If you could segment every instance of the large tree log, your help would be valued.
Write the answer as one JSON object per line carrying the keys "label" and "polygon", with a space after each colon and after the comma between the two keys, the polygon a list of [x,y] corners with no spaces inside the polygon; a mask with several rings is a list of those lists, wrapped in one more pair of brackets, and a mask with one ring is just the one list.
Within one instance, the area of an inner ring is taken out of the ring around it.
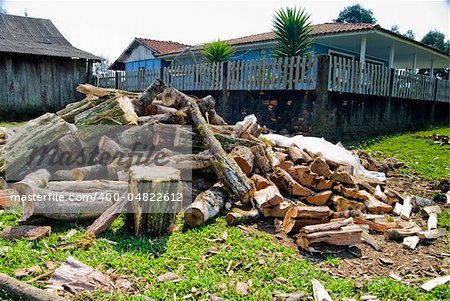
{"label": "large tree log", "polygon": [[225,152],[219,142],[214,136],[213,132],[209,128],[204,119],[197,104],[193,101],[189,101],[188,107],[193,121],[198,128],[201,134],[204,138],[209,150],[213,155],[213,167],[219,179],[224,185],[225,188],[235,200],[240,200],[244,203],[249,203],[255,192],[255,189],[251,181],[241,170],[232,157]]}
{"label": "large tree log", "polygon": [[166,87],[164,83],[161,79],[155,79],[151,85],[147,87],[141,95],[133,102],[135,107],[135,111],[137,108],[137,115],[142,116],[147,107],[150,105],[155,97],[162,92],[163,92]]}
{"label": "large tree log", "polygon": [[[181,208],[182,204],[179,200],[181,195],[180,176],[180,172],[174,168],[161,166],[143,167],[145,166],[133,166],[130,170],[130,191],[133,197],[132,206],[133,214],[127,215],[127,224],[132,225],[131,229],[135,235],[147,235],[152,237],[170,234],[177,214]],[[148,202],[143,201],[145,196],[148,196]],[[157,201],[159,197],[160,201]]]}
{"label": "large tree log", "polygon": [[227,199],[226,193],[221,183],[217,183],[205,191],[200,193],[195,199],[193,203],[188,206],[185,210],[184,217],[185,223],[190,226],[197,226],[212,218],[216,216],[223,207]]}
{"label": "large tree log", "polygon": [[5,168],[7,181],[21,181],[25,175],[36,169],[46,167],[48,162],[53,156],[48,154],[59,138],[76,131],[76,127],[67,123],[56,114],[48,113],[30,121],[20,128],[16,134],[12,138],[7,140],[3,155],[6,161]]}
{"label": "large tree log", "polygon": [[0,273],[0,291],[3,291],[10,295],[21,298],[26,301],[65,301],[65,299],[47,291],[40,289],[23,282],[17,280],[2,273]]}
{"label": "large tree log", "polygon": [[105,101],[105,98],[98,98],[97,96],[87,95],[86,98],[80,101],[72,103],[70,103],[64,108],[56,112],[56,114],[66,121],[71,123],[75,122],[74,121],[75,116],[87,110],[88,110],[102,102]]}
{"label": "large tree log", "polygon": [[12,188],[16,190],[19,194],[32,194],[34,188],[43,188],[47,186],[49,182],[51,176],[49,172],[45,169],[40,169],[36,171],[27,175],[23,180],[12,185]]}
{"label": "large tree log", "polygon": [[98,105],[75,116],[74,123],[77,125],[87,125],[104,124],[117,125],[138,124],[138,117],[134,110],[133,106],[129,98],[119,95],[106,100]]}

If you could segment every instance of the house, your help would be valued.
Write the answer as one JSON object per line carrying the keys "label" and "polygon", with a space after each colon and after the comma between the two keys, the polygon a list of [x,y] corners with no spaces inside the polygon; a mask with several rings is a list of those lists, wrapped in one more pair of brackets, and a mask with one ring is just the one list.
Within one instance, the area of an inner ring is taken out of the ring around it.
{"label": "house", "polygon": [[[366,62],[395,69],[410,69],[415,70],[420,68],[429,69],[449,67],[449,57],[446,53],[416,41],[382,28],[378,25],[358,23],[325,23],[313,25],[311,33],[312,39],[311,51],[315,54],[326,54],[362,62]],[[145,47],[145,39],[135,39],[131,44],[110,68],[114,70],[124,70],[131,71],[148,66],[187,65],[202,62],[201,51],[202,46],[188,46],[172,42],[159,42],[174,48],[166,47],[157,52],[152,46],[147,46],[148,52],[141,51]],[[248,60],[272,57],[276,43],[273,32],[258,34],[227,40],[235,49],[235,53],[231,60]],[[145,62],[146,65],[142,64],[138,66],[135,62]],[[124,63],[129,68],[122,68]],[[139,44],[144,47],[135,47]]]}
{"label": "house", "polygon": [[79,83],[90,82],[93,63],[101,59],[92,54],[74,47],[67,41],[50,20],[10,15],[0,13],[0,117],[10,118],[16,115],[34,115],[44,112],[57,110],[70,102],[77,100],[82,96],[74,90]]}
{"label": "house", "polygon": [[128,71],[159,68],[168,66],[169,62],[159,57],[160,56],[170,53],[175,53],[191,46],[171,41],[162,41],[140,38],[135,38],[119,57],[110,67],[110,69],[115,70]]}

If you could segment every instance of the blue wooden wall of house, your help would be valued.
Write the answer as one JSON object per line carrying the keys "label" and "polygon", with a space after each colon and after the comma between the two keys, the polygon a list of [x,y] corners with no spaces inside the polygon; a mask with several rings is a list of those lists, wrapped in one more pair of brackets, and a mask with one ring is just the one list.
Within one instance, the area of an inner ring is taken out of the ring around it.
{"label": "blue wooden wall of house", "polygon": [[141,60],[126,62],[125,65],[125,71],[133,71],[141,69],[141,68],[146,69],[153,69],[170,66],[169,65],[170,63],[162,59],[158,58],[150,58],[152,59]]}

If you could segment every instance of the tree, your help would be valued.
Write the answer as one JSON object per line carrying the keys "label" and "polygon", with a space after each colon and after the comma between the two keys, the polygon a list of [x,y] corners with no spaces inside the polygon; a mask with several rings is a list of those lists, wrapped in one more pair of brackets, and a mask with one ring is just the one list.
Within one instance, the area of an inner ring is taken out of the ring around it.
{"label": "tree", "polygon": [[365,23],[374,24],[376,23],[376,19],[374,18],[372,10],[363,8],[360,4],[356,4],[351,6],[346,7],[339,13],[338,18],[334,20],[334,22],[341,23]]}
{"label": "tree", "polygon": [[202,50],[202,54],[204,59],[208,62],[210,63],[214,63],[221,62],[229,60],[234,53],[234,49],[229,43],[225,41],[218,40],[213,42],[205,44]]}
{"label": "tree", "polygon": [[291,8],[281,9],[275,13],[273,23],[272,21],[274,35],[276,39],[276,47],[274,55],[277,57],[284,57],[301,56],[309,54],[312,40],[310,36],[311,30],[310,15],[303,9],[298,9],[295,7]]}
{"label": "tree", "polygon": [[7,10],[0,5],[0,14],[6,14],[7,12]]}
{"label": "tree", "polygon": [[400,34],[399,28],[398,26],[394,24],[393,26],[392,24],[390,31],[396,33],[396,34]]}
{"label": "tree", "polygon": [[101,57],[101,61],[93,64],[93,74],[98,76],[104,74],[108,72],[108,69],[110,65],[110,62],[108,58],[101,54],[99,56]]}
{"label": "tree", "polygon": [[421,42],[425,44],[433,47],[438,49],[442,51],[447,51],[448,53],[448,45],[449,41],[445,42],[445,34],[437,30],[431,30],[422,38]]}
{"label": "tree", "polygon": [[[445,34],[435,29],[436,30],[431,30],[422,38],[421,42],[444,52],[449,53],[450,49],[450,40],[445,41]],[[433,75],[439,78],[445,79],[449,79],[449,67],[444,69],[435,69]],[[420,69],[419,72],[421,74],[430,74],[430,69]]]}
{"label": "tree", "polygon": [[408,30],[407,30],[405,34],[402,35],[406,37],[414,40],[415,38],[415,33],[410,29]]}

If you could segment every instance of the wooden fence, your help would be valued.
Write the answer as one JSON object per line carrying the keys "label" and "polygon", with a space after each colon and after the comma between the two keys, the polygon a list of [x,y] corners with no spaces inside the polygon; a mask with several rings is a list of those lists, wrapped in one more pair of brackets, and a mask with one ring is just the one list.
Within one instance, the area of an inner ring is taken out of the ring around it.
{"label": "wooden fence", "polygon": [[389,97],[390,96],[399,98],[447,102],[450,102],[450,81],[435,78],[427,75],[417,74],[404,70],[396,70],[392,72],[392,69],[379,65],[367,63],[360,63],[356,61],[348,59],[335,57],[330,58],[328,85],[329,90],[342,93],[352,93],[368,95],[373,95]]}
{"label": "wooden fence", "polygon": [[[110,72],[98,78],[98,86],[109,87],[141,92],[157,78],[162,78],[166,85],[185,91],[206,90],[246,90],[250,91],[273,90],[316,90],[318,63],[317,56],[301,57],[233,61],[210,64],[206,63],[145,70]],[[395,70],[376,64],[364,63],[339,57],[329,56],[328,90],[341,93],[349,93],[424,100],[450,102],[450,82],[402,70]]]}

